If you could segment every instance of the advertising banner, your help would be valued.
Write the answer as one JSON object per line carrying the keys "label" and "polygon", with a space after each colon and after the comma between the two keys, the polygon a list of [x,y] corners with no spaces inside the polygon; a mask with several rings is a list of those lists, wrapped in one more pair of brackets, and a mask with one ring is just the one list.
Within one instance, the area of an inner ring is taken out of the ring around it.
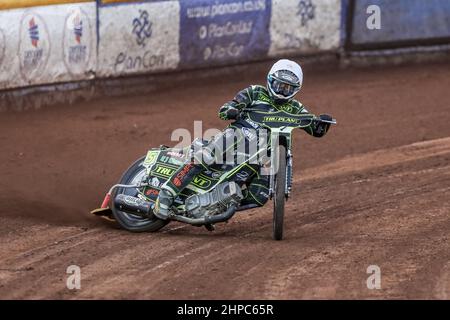
{"label": "advertising banner", "polygon": [[180,19],[180,42],[181,68],[192,68],[200,66],[212,66],[230,64],[238,62],[249,61],[266,57],[270,44],[269,28],[272,4],[270,0],[219,0],[215,1],[203,0],[181,0]]}
{"label": "advertising banner", "polygon": [[96,9],[95,2],[88,3],[35,7],[24,9],[17,9],[0,11],[0,89],[58,82],[66,82],[93,78],[96,64]]}
{"label": "advertising banner", "polygon": [[[398,0],[394,1],[384,0],[359,0],[354,2],[353,21],[351,39],[352,44],[359,45],[371,45],[375,48],[381,48],[385,46],[397,46],[402,44],[413,45],[418,43],[437,42],[440,38],[444,44],[450,42],[450,1],[446,0]],[[374,28],[368,27],[368,20],[376,11],[379,15],[379,28]],[[376,10],[372,9],[374,5]]]}
{"label": "advertising banner", "polygon": [[179,10],[180,6],[178,1],[157,2],[110,4],[99,7],[99,22],[98,75],[102,77],[119,76],[130,74],[149,73],[177,68],[179,63]]}
{"label": "advertising banner", "polygon": [[327,51],[337,51],[340,45],[341,11],[341,0],[273,0],[272,7],[272,15],[270,29],[271,44],[269,54],[271,56],[277,56],[293,54],[312,54]]}

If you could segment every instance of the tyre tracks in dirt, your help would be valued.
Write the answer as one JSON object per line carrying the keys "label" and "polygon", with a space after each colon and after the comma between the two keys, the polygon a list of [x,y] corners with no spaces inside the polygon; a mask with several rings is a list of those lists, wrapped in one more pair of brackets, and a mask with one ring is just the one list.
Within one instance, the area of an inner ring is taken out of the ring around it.
{"label": "tyre tracks in dirt", "polygon": [[[369,154],[341,160],[343,168],[350,168],[347,162],[351,163],[353,169],[340,170],[312,168],[295,181],[293,197],[310,199],[300,206],[290,200],[287,205],[285,241],[275,242],[270,239],[271,223],[271,209],[267,208],[248,215],[241,215],[212,235],[200,229],[179,225],[169,226],[160,233],[140,235],[107,228],[94,228],[83,231],[75,227],[34,226],[28,233],[33,242],[27,236],[13,240],[11,246],[22,249],[13,257],[5,257],[0,267],[2,297],[65,298],[93,298],[98,296],[116,298],[255,298],[331,298],[336,297],[441,298],[447,295],[450,284],[440,283],[448,280],[448,265],[450,258],[448,215],[450,208],[446,198],[450,190],[450,166],[442,165],[450,153],[449,139],[426,142],[427,146],[441,145],[432,152],[415,144],[391,150],[376,151],[377,156],[373,157]],[[82,266],[84,289],[77,294],[64,289],[65,269],[70,263]],[[384,292],[365,289],[366,267],[373,264],[379,264],[383,275]],[[48,283],[52,289],[39,293]],[[23,286],[18,290],[19,283],[29,283],[30,287]],[[377,158],[372,166],[365,160]],[[397,156],[406,153],[407,157]],[[299,183],[304,187],[297,189]]]}

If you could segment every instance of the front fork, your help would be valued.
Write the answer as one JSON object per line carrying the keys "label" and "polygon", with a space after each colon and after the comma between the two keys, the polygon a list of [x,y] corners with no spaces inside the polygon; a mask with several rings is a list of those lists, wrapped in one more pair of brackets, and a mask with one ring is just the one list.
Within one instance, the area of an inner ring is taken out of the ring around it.
{"label": "front fork", "polygon": [[290,195],[292,188],[292,176],[293,170],[292,172],[293,164],[293,158],[292,153],[290,149],[288,149],[287,152],[287,158],[286,165],[287,163],[286,174],[286,189],[285,187],[286,192],[285,197],[286,195],[286,199],[288,199]]}
{"label": "front fork", "polygon": [[[290,196],[290,195],[292,188],[293,158],[291,148],[287,149],[286,173],[286,177],[285,196],[287,200]],[[272,162],[271,168],[270,170],[269,191],[269,195],[270,199],[272,199],[274,194],[275,184],[275,169]],[[276,154],[276,152],[272,152],[272,154]],[[274,160],[273,158],[272,161]]]}

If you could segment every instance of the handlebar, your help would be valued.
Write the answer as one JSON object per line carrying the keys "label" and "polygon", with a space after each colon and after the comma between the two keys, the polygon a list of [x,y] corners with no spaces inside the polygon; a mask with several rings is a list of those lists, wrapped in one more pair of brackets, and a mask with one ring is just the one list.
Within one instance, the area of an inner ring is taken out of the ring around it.
{"label": "handlebar", "polygon": [[[337,120],[333,118],[332,120],[325,120],[320,118],[316,116],[315,115],[313,119],[310,120],[324,123],[328,123],[332,125],[336,125],[337,124]],[[242,117],[242,113],[245,112],[253,112],[258,111],[248,108],[243,108],[238,114],[236,117],[236,120],[240,119]]]}
{"label": "handlebar", "polygon": [[325,123],[333,124],[333,125],[337,124],[337,123],[336,119],[328,120],[324,120],[319,118],[315,118],[312,120]]}

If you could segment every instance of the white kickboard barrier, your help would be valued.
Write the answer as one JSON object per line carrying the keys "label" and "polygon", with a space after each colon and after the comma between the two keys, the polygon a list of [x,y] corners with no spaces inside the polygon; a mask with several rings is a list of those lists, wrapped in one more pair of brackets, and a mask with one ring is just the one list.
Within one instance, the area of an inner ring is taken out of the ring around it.
{"label": "white kickboard barrier", "polygon": [[[125,0],[121,2],[107,1],[54,5],[0,11],[0,90],[46,84],[151,73],[171,70],[196,68],[196,63],[207,67],[245,62],[266,57],[279,57],[288,55],[315,54],[327,51],[338,51],[340,43],[341,0],[216,0],[212,6],[217,9],[215,14],[190,20],[185,17],[194,8],[204,8],[209,0],[177,0],[134,2]],[[247,53],[238,59],[220,59],[203,64],[203,50],[197,50],[200,45],[209,45],[215,48],[226,43],[241,42],[247,34],[223,31],[220,38],[214,33],[214,37],[205,39],[201,31],[205,29],[202,23],[211,26],[232,26],[251,25],[251,34],[245,46]],[[251,8],[263,8],[264,18],[256,19]],[[238,15],[233,9],[242,9]]]}
{"label": "white kickboard barrier", "polygon": [[132,74],[149,73],[164,70],[172,70],[177,68],[180,60],[179,44],[180,6],[178,1],[165,1],[162,2],[139,3],[103,6],[99,7],[99,62],[97,72],[97,77],[112,77]]}
{"label": "white kickboard barrier", "polygon": [[96,20],[96,2],[74,4],[34,7],[23,9],[15,9],[0,11],[0,89],[5,89],[43,84],[91,79],[95,76],[97,51]]}
{"label": "white kickboard barrier", "polygon": [[329,51],[338,51],[340,44],[341,20],[341,0],[272,0],[272,14],[270,26],[271,45],[267,56],[274,57],[286,55],[305,54],[314,54]]}

